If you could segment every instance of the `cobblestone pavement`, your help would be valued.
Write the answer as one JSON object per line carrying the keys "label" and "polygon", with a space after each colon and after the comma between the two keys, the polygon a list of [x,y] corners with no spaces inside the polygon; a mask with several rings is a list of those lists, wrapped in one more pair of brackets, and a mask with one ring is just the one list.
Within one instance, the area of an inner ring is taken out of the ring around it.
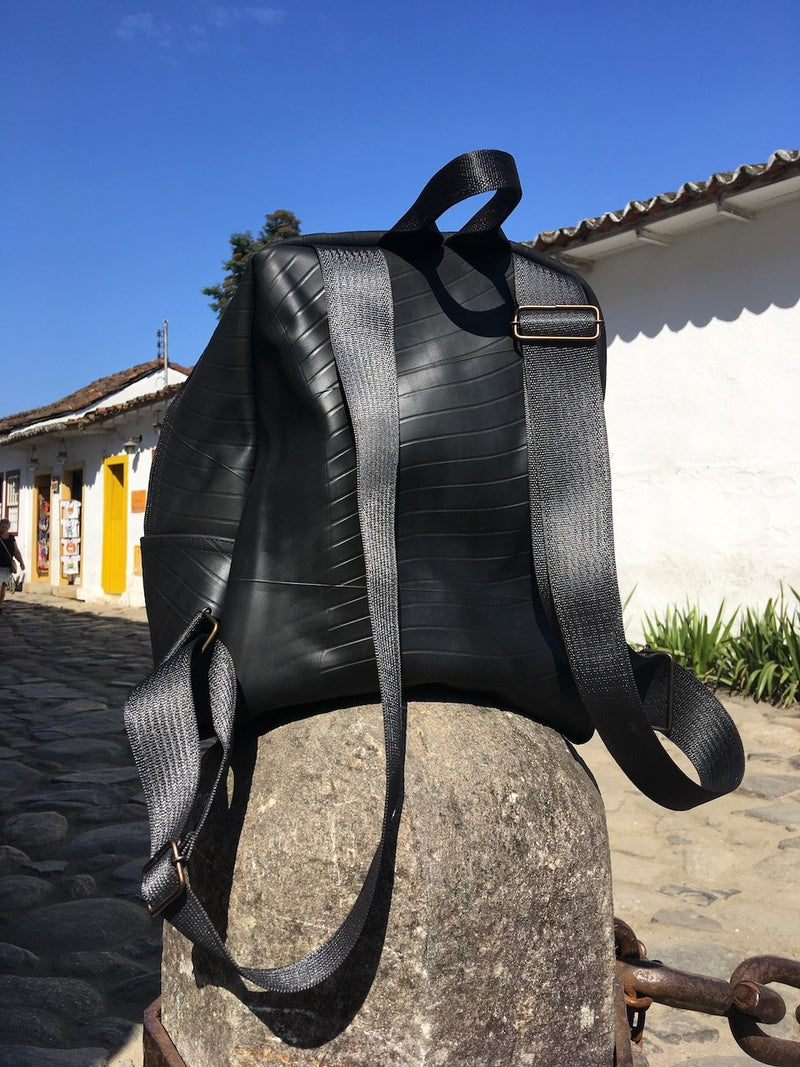
{"label": "cobblestone pavement", "polygon": [[[141,1014],[159,992],[160,926],[148,918],[137,896],[140,871],[148,850],[145,807],[122,726],[122,704],[128,691],[150,669],[149,643],[143,610],[93,605],[24,593],[7,599],[0,623],[4,668],[0,682],[0,1039],[0,1067],[141,1067]],[[727,703],[743,735],[749,765],[744,785],[735,795],[688,813],[668,813],[645,799],[623,778],[596,739],[580,750],[600,783],[608,814],[617,914],[630,923],[653,957],[677,967],[728,979],[735,964],[751,954],[771,953],[800,959],[800,708],[782,711],[734,698]],[[751,1062],[732,1041],[724,1020],[654,1006],[648,1015],[646,1050],[651,1067],[690,1063],[697,1067],[740,1067]],[[782,1034],[800,1039],[800,1028],[792,1020],[799,993],[781,988],[791,1009]]]}
{"label": "cobblestone pavement", "polygon": [[[579,750],[597,777],[605,801],[611,848],[615,914],[630,924],[647,948],[648,956],[675,968],[728,980],[737,964],[752,955],[769,954],[800,960],[800,706],[782,710],[737,697],[724,700],[742,735],[747,761],[745,780],[736,793],[689,812],[667,812],[640,794],[623,776],[596,738]],[[734,1042],[725,1019],[654,1005],[647,1014],[644,1045],[650,1067],[669,1067],[690,1062],[694,1067],[741,1067],[754,1063]],[[800,1042],[800,1028],[794,1016],[800,990],[776,986],[789,1008],[784,1023],[764,1031]]]}
{"label": "cobblestone pavement", "polygon": [[0,1062],[0,1067],[86,1067],[112,1062],[119,1067],[140,1065],[142,1011],[157,997],[160,986],[160,927],[149,918],[137,897],[141,866],[149,851],[145,807],[122,725],[122,704],[131,686],[145,675],[151,663],[144,611],[104,607],[100,612],[80,602],[20,595],[7,598],[0,621],[4,666],[0,683]]}

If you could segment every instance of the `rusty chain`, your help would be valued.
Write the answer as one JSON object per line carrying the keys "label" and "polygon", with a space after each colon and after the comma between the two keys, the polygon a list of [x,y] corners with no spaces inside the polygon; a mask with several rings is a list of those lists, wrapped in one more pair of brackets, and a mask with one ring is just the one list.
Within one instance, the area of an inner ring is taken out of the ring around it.
{"label": "rusty chain", "polygon": [[[777,982],[800,989],[800,962],[775,956],[757,956],[744,961],[734,971],[729,982],[722,980],[672,969],[657,960],[648,960],[644,946],[629,926],[621,920],[615,918],[616,974],[623,991],[631,1042],[642,1045],[646,1012],[653,1002],[706,1014],[727,1017],[733,1037],[746,1054],[759,1062],[777,1067],[800,1067],[800,1037],[796,1040],[781,1038],[765,1033],[759,1024],[773,1024],[781,1021],[787,1013],[783,997],[768,984]],[[794,1015],[800,1025],[800,1005]]]}

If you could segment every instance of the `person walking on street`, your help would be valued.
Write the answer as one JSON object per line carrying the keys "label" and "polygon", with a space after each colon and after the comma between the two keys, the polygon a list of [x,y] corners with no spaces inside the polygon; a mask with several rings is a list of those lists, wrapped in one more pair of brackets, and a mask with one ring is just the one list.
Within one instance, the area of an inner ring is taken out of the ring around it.
{"label": "person walking on street", "polygon": [[14,536],[10,532],[10,523],[7,518],[0,520],[0,612],[2,612],[7,582],[11,579],[12,572],[16,571],[18,562],[20,570],[25,571],[25,566]]}

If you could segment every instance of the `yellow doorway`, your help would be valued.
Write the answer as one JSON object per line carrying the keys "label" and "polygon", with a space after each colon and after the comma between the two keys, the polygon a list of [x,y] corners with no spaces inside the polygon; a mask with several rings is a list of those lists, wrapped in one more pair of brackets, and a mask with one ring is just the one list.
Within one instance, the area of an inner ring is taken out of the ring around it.
{"label": "yellow doorway", "polygon": [[127,536],[127,474],[128,458],[117,456],[103,460],[103,485],[104,493],[103,516],[103,538],[101,582],[104,592],[111,594],[121,594],[126,590]]}

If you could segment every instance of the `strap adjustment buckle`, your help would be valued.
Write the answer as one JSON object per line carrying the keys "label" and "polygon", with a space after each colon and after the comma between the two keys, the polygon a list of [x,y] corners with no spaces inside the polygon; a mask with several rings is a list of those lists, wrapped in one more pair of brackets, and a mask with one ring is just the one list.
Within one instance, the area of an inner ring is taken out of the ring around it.
{"label": "strap adjustment buckle", "polygon": [[[146,902],[148,913],[154,917],[160,914],[186,891],[189,885],[188,873],[185,866],[186,858],[181,851],[181,843],[173,839],[168,841],[155,853],[144,867],[142,872],[143,886],[147,880],[149,874],[166,859],[174,870],[174,886],[168,889],[163,897],[155,903]],[[169,881],[173,880],[172,876],[168,875]],[[163,875],[158,881],[163,883]]]}
{"label": "strap adjustment buckle", "polygon": [[[596,305],[562,304],[552,305],[520,305],[511,324],[513,335],[516,339],[523,342],[560,341],[578,341],[587,342],[599,340],[603,324],[603,320],[599,309]],[[565,311],[584,313],[579,321],[584,332],[579,334],[569,332],[568,321]],[[542,332],[526,332],[523,320],[523,315],[529,320],[538,312],[537,319],[542,322]]]}
{"label": "strap adjustment buckle", "polygon": [[653,729],[667,737],[671,736],[674,714],[674,696],[675,662],[674,656],[666,650],[652,648],[648,645],[641,646],[641,652],[649,656],[660,656],[666,660],[667,677],[666,686],[667,686],[665,715],[663,724],[654,724]]}

